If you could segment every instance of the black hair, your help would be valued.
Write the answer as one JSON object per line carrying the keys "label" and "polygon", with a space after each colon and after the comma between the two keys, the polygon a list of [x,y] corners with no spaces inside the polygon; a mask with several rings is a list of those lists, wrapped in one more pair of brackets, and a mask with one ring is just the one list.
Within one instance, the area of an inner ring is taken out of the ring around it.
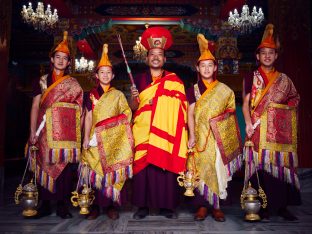
{"label": "black hair", "polygon": [[[68,60],[70,63],[65,69],[64,71],[64,75],[67,75],[71,73],[71,64],[72,64],[71,57],[72,56],[68,55]],[[54,68],[54,66],[52,62],[50,60],[50,71],[52,75],[52,72]],[[59,52],[57,51],[52,51],[54,52],[50,54],[50,58],[54,58],[56,52]]]}

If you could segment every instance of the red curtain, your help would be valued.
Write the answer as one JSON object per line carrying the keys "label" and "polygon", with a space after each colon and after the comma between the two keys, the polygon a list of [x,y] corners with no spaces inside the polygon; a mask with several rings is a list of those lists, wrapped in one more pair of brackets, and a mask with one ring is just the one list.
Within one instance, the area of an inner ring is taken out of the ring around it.
{"label": "red curtain", "polygon": [[299,164],[300,167],[312,167],[312,111],[311,92],[312,83],[311,70],[311,16],[311,11],[310,1],[302,0],[292,1],[294,0],[284,0],[282,1],[268,0],[269,8],[269,22],[274,24],[281,42],[281,50],[278,61],[277,69],[286,74],[292,79],[301,97],[299,108],[298,150]]}
{"label": "red curtain", "polygon": [[10,44],[11,26],[12,4],[12,0],[0,0],[0,30],[0,56],[1,60],[0,65],[0,85],[1,89],[0,96],[0,168],[4,163],[4,147],[5,125],[6,100],[8,81],[8,70],[9,52]]}

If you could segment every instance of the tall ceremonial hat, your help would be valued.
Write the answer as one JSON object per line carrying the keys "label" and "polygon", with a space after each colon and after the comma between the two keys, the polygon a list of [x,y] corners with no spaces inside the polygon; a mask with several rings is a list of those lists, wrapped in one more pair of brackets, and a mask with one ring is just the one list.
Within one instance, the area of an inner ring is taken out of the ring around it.
{"label": "tall ceremonial hat", "polygon": [[155,48],[160,48],[164,50],[165,50],[169,49],[173,42],[173,40],[170,31],[167,29],[166,28],[157,26],[158,27],[152,27],[148,28],[143,32],[141,40],[141,44],[148,50]]}
{"label": "tall ceremonial hat", "polygon": [[198,60],[198,62],[205,60],[211,60],[215,61],[215,57],[214,57],[209,49],[209,45],[208,41],[203,34],[198,34],[197,37],[197,41],[199,45],[200,53],[201,54]]}
{"label": "tall ceremonial hat", "polygon": [[107,66],[112,67],[112,65],[108,57],[108,44],[104,44],[103,47],[102,54],[101,58],[97,67],[97,71],[100,67],[104,66]]}
{"label": "tall ceremonial hat", "polygon": [[68,32],[66,31],[64,31],[63,35],[63,39],[57,46],[53,51],[52,54],[54,54],[56,52],[62,52],[67,54],[70,55],[70,51],[68,47]]}
{"label": "tall ceremonial hat", "polygon": [[274,35],[274,25],[272,24],[268,24],[265,29],[262,39],[262,40],[260,44],[257,49],[257,51],[262,48],[266,48],[279,49],[280,45],[278,39],[276,38],[275,40]]}

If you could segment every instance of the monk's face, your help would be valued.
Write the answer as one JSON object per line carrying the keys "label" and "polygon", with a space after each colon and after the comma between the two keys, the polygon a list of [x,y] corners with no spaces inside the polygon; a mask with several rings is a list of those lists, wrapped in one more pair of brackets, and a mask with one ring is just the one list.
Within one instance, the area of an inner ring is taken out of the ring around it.
{"label": "monk's face", "polygon": [[199,72],[202,79],[207,79],[205,80],[212,79],[213,79],[213,75],[217,68],[213,60],[203,60],[199,62],[198,66],[196,66],[197,71]]}
{"label": "monk's face", "polygon": [[57,51],[51,59],[51,60],[52,65],[53,63],[54,69],[58,70],[63,71],[69,66],[70,62],[68,54],[65,54],[67,53]]}
{"label": "monk's face", "polygon": [[271,48],[268,48],[264,47],[266,48],[261,48],[257,54],[256,53],[257,58],[262,66],[267,67],[272,67],[278,56],[278,55],[275,49]]}
{"label": "monk's face", "polygon": [[114,75],[111,67],[109,66],[103,66],[99,68],[96,74],[96,78],[98,79],[100,84],[103,85],[110,85],[111,80],[114,78]]}
{"label": "monk's face", "polygon": [[164,55],[164,50],[160,48],[153,48],[148,51],[148,54],[146,60],[147,65],[151,68],[155,69],[162,68],[164,64],[166,61],[166,59]]}

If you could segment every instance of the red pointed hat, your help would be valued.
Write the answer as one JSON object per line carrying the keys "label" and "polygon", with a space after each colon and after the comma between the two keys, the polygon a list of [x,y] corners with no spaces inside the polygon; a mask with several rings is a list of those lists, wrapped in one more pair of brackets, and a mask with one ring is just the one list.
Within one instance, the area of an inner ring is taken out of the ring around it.
{"label": "red pointed hat", "polygon": [[148,28],[143,32],[141,40],[141,44],[148,50],[155,48],[160,48],[165,50],[169,49],[172,44],[173,40],[171,34],[169,30],[163,27],[151,27],[149,28]]}

